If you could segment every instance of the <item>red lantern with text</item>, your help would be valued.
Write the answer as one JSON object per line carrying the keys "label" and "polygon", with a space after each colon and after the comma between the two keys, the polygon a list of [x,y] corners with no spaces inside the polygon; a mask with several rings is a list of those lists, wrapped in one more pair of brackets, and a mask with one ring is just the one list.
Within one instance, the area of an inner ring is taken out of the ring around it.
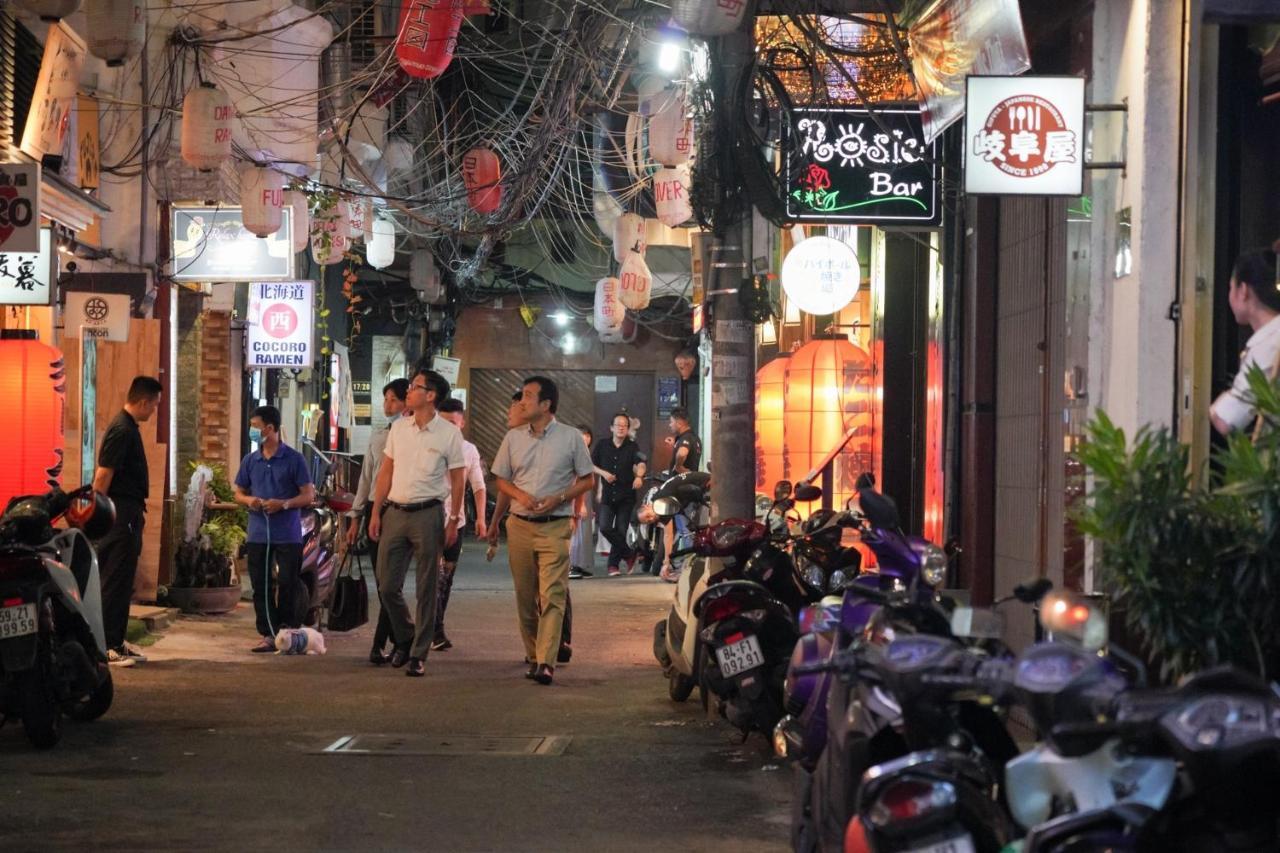
{"label": "red lantern with text", "polygon": [[45,493],[59,483],[63,464],[63,412],[65,401],[65,371],[63,355],[59,350],[37,340],[35,332],[30,330],[2,330],[0,334],[0,398],[12,402],[0,414],[0,433],[6,438],[5,464],[0,466],[0,509],[14,496]]}
{"label": "red lantern with text", "polygon": [[476,211],[483,214],[491,214],[499,208],[502,200],[501,173],[500,161],[496,153],[487,148],[474,148],[464,154],[462,164],[463,181],[467,191],[469,204]]}
{"label": "red lantern with text", "polygon": [[870,381],[872,376],[870,356],[862,350],[842,338],[833,340],[815,340],[793,353],[785,371],[784,398],[784,468],[786,476],[794,481],[808,477],[825,456],[843,441],[848,430],[855,429],[855,434],[835,461],[833,506],[842,506],[853,493],[857,475],[871,466],[874,429]]}
{"label": "red lantern with text", "polygon": [[405,0],[401,14],[396,45],[396,56],[400,65],[408,75],[422,79],[433,79],[443,73],[452,60],[464,15],[464,0]]}
{"label": "red lantern with text", "polygon": [[755,382],[756,404],[755,435],[755,487],[757,492],[772,494],[774,483],[784,478],[784,430],[785,418],[784,397],[785,379],[790,353],[782,353],[757,371]]}

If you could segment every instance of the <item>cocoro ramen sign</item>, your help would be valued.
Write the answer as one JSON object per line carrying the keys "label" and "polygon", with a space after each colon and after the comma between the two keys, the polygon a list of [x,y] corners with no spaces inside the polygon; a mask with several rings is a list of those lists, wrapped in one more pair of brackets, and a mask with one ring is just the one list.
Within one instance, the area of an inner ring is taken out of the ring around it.
{"label": "cocoro ramen sign", "polygon": [[247,327],[246,367],[285,368],[301,369],[312,365],[313,314],[313,281],[295,281],[291,282],[259,282],[251,284]]}
{"label": "cocoro ramen sign", "polygon": [[965,132],[965,190],[971,194],[1075,196],[1083,192],[1084,142],[1084,79],[1076,77],[1002,77],[970,76],[967,81]]}

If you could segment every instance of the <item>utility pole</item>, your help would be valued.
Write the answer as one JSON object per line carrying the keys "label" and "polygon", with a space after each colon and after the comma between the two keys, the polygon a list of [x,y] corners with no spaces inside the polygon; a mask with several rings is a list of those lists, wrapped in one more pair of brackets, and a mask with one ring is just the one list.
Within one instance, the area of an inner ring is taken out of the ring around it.
{"label": "utility pole", "polygon": [[[741,177],[731,157],[717,166],[723,193],[739,201],[732,207],[722,207],[723,222],[718,221],[708,260],[708,298],[712,307],[710,325],[713,356],[711,371],[712,414],[710,423],[713,508],[716,518],[751,518],[754,512],[755,478],[754,413],[755,341],[754,326],[746,316],[738,290],[751,275],[751,209],[740,189]],[[722,156],[724,140],[734,140],[737,132],[727,106],[754,58],[753,21],[750,17],[737,32],[719,38],[719,79],[723,84],[715,94],[717,100],[715,138],[719,143],[714,156]]]}

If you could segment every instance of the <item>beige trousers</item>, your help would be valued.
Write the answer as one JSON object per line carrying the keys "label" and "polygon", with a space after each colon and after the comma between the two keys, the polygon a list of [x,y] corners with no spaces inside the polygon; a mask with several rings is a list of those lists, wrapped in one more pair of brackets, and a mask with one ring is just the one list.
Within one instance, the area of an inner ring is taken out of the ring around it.
{"label": "beige trousers", "polygon": [[567,578],[569,567],[570,522],[568,517],[556,521],[533,523],[511,514],[507,520],[508,551],[515,592],[518,622],[527,659],[555,666],[560,645],[567,592]]}

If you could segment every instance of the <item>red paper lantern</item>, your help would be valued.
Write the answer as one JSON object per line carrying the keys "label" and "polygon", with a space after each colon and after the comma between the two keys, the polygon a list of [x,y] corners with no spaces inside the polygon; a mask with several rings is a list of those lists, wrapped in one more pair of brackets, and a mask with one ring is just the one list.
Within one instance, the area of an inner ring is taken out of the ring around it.
{"label": "red paper lantern", "polygon": [[5,330],[0,333],[0,398],[12,402],[0,414],[0,432],[6,440],[5,464],[0,466],[0,509],[6,506],[11,498],[22,495],[42,494],[59,484],[63,463],[63,413],[65,401],[65,370],[63,354],[56,348],[40,342],[33,330]]}
{"label": "red paper lantern", "polygon": [[784,399],[785,377],[791,353],[782,353],[757,371],[755,382],[756,401],[755,440],[756,475],[755,486],[757,492],[772,494],[774,483],[784,478],[784,434],[785,414]]}
{"label": "red paper lantern", "polygon": [[405,0],[401,14],[396,45],[396,59],[407,74],[423,79],[432,79],[441,75],[451,62],[464,16],[464,0]]}
{"label": "red paper lantern", "polygon": [[495,152],[487,148],[474,148],[464,154],[462,162],[462,174],[470,206],[476,211],[483,214],[491,214],[499,208],[502,200],[501,167],[499,159]]}

